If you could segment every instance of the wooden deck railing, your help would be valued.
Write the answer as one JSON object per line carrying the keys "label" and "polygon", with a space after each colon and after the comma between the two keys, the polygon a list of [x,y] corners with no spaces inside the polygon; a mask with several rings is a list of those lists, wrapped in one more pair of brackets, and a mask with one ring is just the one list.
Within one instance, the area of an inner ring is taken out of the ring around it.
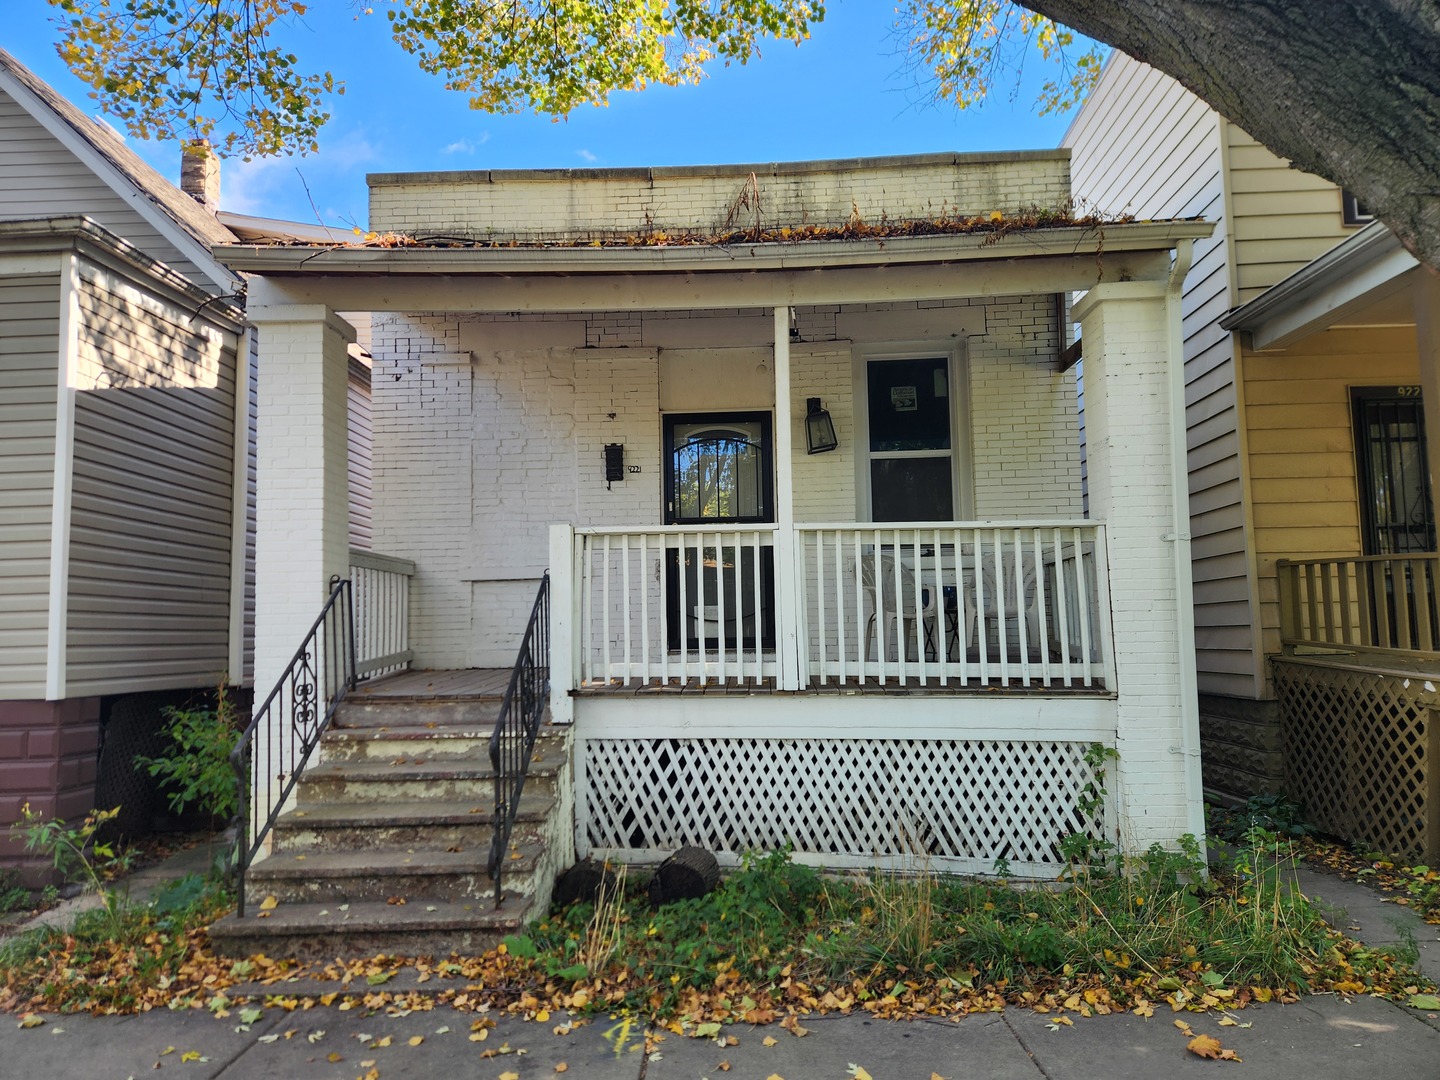
{"label": "wooden deck railing", "polygon": [[774,525],[675,526],[645,529],[583,528],[573,530],[573,602],[564,606],[574,623],[568,630],[576,689],[639,686],[783,686],[781,665],[789,663],[790,686],[889,684],[1114,689],[1104,527],[1094,521],[1014,523],[854,524],[799,525],[785,538]]}
{"label": "wooden deck railing", "polygon": [[357,677],[367,678],[406,669],[413,657],[408,634],[410,580],[417,569],[411,561],[353,549],[349,552],[349,567],[354,599]]}
{"label": "wooden deck railing", "polygon": [[1370,556],[1309,560],[1280,560],[1278,564],[1282,648],[1288,653],[1310,648],[1440,656],[1440,607],[1437,603],[1437,576],[1440,572],[1440,554],[1428,553],[1399,556]]}

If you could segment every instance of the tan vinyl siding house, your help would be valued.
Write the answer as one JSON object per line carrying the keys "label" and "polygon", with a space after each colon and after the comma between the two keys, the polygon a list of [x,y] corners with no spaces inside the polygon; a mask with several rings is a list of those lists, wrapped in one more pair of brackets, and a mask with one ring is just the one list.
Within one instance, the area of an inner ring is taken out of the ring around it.
{"label": "tan vinyl siding house", "polygon": [[[116,769],[130,769],[122,728],[158,724],[157,698],[136,709],[133,694],[186,693],[214,686],[229,672],[242,681],[253,649],[253,390],[250,364],[237,371],[236,357],[244,337],[239,313],[226,298],[239,291],[240,279],[216,263],[208,248],[235,237],[209,210],[144,164],[112,130],[97,124],[0,49],[0,834],[26,802],[43,815],[74,819],[96,806],[102,724]],[[0,866],[21,865],[33,885],[41,876],[7,837],[0,840]],[[237,403],[237,383],[251,390]]]}
{"label": "tan vinyl siding house", "polygon": [[58,274],[0,277],[0,699],[43,697],[50,573],[51,520],[57,380],[59,278]]}
{"label": "tan vinyl siding house", "polygon": [[1246,355],[1239,337],[1220,325],[1226,315],[1356,232],[1345,224],[1340,190],[1328,181],[1297,171],[1167,76],[1117,51],[1063,141],[1071,149],[1076,199],[1106,212],[1149,217],[1198,215],[1218,223],[1210,240],[1199,242],[1183,290],[1183,313],[1192,563],[1195,587],[1196,665],[1207,760],[1207,787],[1239,791],[1278,784],[1278,748],[1266,654],[1278,645],[1274,560],[1287,550],[1330,550],[1343,539],[1358,552],[1358,511],[1348,389],[1351,384],[1413,381],[1389,355],[1396,343],[1331,342],[1311,346],[1338,355],[1370,348],[1365,377],[1339,359]]}

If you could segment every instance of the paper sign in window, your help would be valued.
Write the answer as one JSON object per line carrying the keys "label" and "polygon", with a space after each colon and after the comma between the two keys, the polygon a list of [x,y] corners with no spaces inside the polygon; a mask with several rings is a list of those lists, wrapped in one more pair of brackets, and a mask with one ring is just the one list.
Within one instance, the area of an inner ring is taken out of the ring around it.
{"label": "paper sign in window", "polygon": [[892,408],[897,412],[918,412],[918,397],[916,385],[896,386],[890,388],[890,392]]}

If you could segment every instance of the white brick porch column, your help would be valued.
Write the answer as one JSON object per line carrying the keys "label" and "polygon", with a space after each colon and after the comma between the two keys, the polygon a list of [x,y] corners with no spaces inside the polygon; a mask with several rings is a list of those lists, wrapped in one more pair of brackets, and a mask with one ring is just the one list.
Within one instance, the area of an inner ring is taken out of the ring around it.
{"label": "white brick porch column", "polygon": [[251,309],[249,319],[259,327],[258,386],[255,687],[257,707],[275,685],[328,596],[330,577],[348,573],[347,345],[356,338],[352,327],[323,305],[284,305]]}
{"label": "white brick porch column", "polygon": [[1090,515],[1106,524],[1118,697],[1117,762],[1111,765],[1107,784],[1117,810],[1123,844],[1140,850],[1157,841],[1168,844],[1187,831],[1203,837],[1188,511],[1178,302],[1159,281],[1097,284],[1074,308],[1083,329]]}

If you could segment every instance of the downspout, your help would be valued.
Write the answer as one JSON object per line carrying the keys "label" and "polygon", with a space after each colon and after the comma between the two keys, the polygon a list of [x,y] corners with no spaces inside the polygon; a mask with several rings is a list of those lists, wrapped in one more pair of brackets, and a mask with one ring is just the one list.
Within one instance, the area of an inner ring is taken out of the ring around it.
{"label": "downspout", "polygon": [[1193,240],[1184,239],[1177,241],[1175,259],[1166,284],[1166,308],[1169,343],[1168,372],[1173,503],[1173,532],[1164,538],[1173,542],[1176,590],[1175,616],[1176,620],[1181,730],[1180,746],[1171,748],[1171,752],[1183,755],[1186,793],[1187,831],[1200,840],[1204,857],[1205,826],[1202,793],[1201,753],[1199,743],[1198,701],[1190,524],[1188,488],[1188,449],[1185,398],[1185,372],[1181,305],[1184,283],[1193,259]]}

